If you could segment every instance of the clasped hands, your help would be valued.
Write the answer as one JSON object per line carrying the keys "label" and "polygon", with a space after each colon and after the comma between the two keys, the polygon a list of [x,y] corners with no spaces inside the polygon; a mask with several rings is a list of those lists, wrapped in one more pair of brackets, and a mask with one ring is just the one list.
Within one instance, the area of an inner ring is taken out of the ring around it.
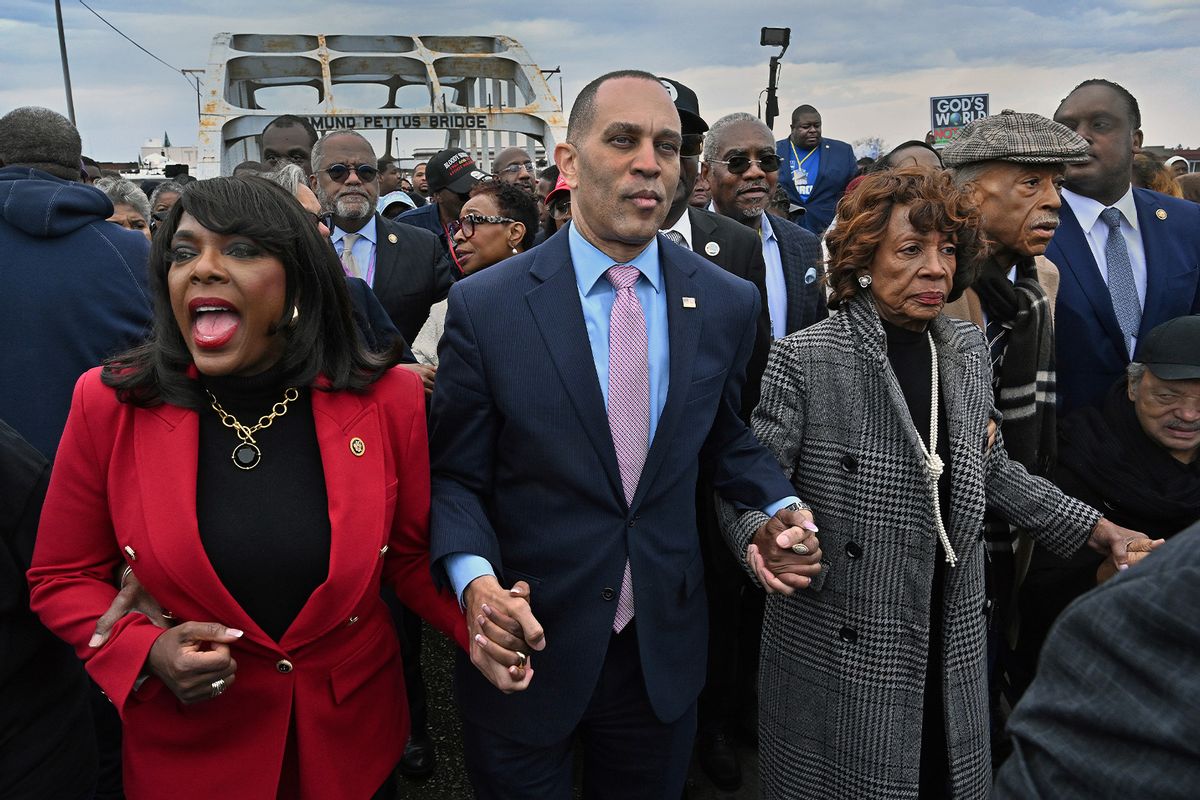
{"label": "clasped hands", "polygon": [[544,650],[546,643],[544,630],[532,612],[530,604],[530,589],[526,581],[518,581],[509,589],[504,589],[494,575],[483,575],[471,581],[462,595],[467,619],[471,662],[490,682],[506,694],[527,689],[533,675],[531,652]]}
{"label": "clasped hands", "polygon": [[809,510],[783,508],[758,528],[746,552],[746,561],[767,593],[790,595],[796,590],[808,587],[820,572],[822,554],[817,536],[818,529]]}
{"label": "clasped hands", "polygon": [[1088,540],[1088,544],[1093,550],[1108,555],[1097,571],[1097,583],[1102,583],[1115,575],[1140,561],[1156,548],[1164,543],[1164,539],[1151,540],[1145,534],[1121,527],[1101,517],[1095,526]]}

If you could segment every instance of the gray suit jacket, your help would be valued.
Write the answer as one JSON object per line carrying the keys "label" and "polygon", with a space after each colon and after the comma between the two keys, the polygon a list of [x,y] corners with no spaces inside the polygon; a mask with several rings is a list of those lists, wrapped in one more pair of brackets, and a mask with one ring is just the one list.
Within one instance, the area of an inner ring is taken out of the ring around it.
{"label": "gray suit jacket", "polygon": [[1042,653],[1036,678],[1009,721],[1014,751],[999,773],[992,798],[1029,800],[1119,798],[1191,799],[1200,794],[1200,615],[1200,522],[1173,538],[1139,565],[1079,599],[1059,618]]}
{"label": "gray suit jacket", "polygon": [[[917,432],[886,356],[886,339],[869,294],[849,302],[842,313],[774,343],[751,428],[760,441],[772,450],[820,528],[823,571],[808,590],[767,597],[760,666],[760,756],[766,798],[911,798],[917,795],[936,540],[931,494]],[[994,414],[989,353],[981,333],[971,323],[940,317],[929,326],[938,350],[939,384],[949,426],[951,486],[950,540],[959,560],[956,567],[947,567],[943,616],[942,678],[948,750],[956,799],[985,797],[991,782],[986,670],[983,517],[987,507],[1034,532],[1053,553],[1074,553],[1100,515],[1008,459],[1000,436],[989,451],[986,426]],[[722,506],[727,538],[739,559],[765,515]]]}

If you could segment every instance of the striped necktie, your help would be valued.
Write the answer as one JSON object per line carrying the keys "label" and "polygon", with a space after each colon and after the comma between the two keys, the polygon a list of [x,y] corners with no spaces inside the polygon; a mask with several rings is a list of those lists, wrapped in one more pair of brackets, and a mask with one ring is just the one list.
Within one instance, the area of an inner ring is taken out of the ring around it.
{"label": "striped necktie", "polygon": [[[628,505],[632,504],[648,451],[650,410],[648,352],[648,340],[644,314],[634,288],[641,273],[636,266],[616,265],[606,270],[606,276],[617,292],[610,314],[608,415],[611,434],[618,461],[623,491]],[[626,560],[613,628],[619,634],[634,617],[634,600],[630,563]]]}

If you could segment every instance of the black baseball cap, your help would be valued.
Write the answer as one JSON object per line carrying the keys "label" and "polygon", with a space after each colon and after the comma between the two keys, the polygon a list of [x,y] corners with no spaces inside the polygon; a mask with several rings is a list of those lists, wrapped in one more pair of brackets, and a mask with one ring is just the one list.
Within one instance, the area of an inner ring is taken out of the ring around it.
{"label": "black baseball cap", "polygon": [[427,163],[426,177],[430,194],[446,189],[461,195],[467,194],[482,180],[488,176],[478,169],[475,162],[467,152],[459,148],[449,148],[435,154]]}
{"label": "black baseball cap", "polygon": [[698,99],[694,91],[682,84],[670,78],[659,77],[659,81],[667,91],[674,103],[681,118],[684,133],[706,132],[709,126],[699,114]]}
{"label": "black baseball cap", "polygon": [[1138,346],[1137,361],[1144,364],[1157,378],[1164,380],[1183,380],[1200,379],[1200,315],[1191,315],[1172,319],[1155,327]]}

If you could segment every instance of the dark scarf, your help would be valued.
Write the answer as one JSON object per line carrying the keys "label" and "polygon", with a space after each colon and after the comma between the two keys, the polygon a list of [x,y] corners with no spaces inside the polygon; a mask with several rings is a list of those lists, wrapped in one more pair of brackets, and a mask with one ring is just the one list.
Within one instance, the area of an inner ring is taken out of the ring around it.
{"label": "dark scarf", "polygon": [[1146,435],[1137,419],[1133,404],[1128,398],[1123,379],[1110,390],[1100,408],[1082,408],[1063,421],[1058,470],[1071,472],[1108,507],[1100,509],[1111,515],[1118,524],[1154,535],[1172,535],[1200,518],[1200,460],[1185,466]]}
{"label": "dark scarf", "polygon": [[1053,327],[1048,297],[1038,281],[1034,259],[1027,258],[1017,262],[1017,283],[1010,283],[1006,275],[984,268],[973,286],[990,321],[1002,323],[1007,329],[1007,338],[995,384],[995,404],[1002,414],[1005,447],[1010,457],[1022,464],[1033,474],[1045,476],[1055,461],[1056,441],[1055,377]]}

